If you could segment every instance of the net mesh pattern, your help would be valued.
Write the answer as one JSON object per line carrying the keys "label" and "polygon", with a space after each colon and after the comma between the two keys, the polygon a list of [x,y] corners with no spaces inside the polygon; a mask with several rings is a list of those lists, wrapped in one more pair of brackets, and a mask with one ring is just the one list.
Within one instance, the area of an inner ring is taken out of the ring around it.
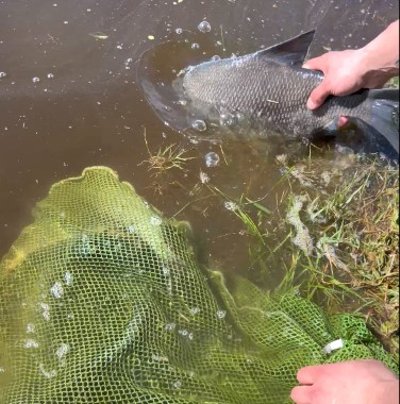
{"label": "net mesh pattern", "polygon": [[[245,279],[237,278],[227,289],[222,273],[201,269],[190,243],[190,230],[187,224],[167,219],[138,196],[128,183],[121,182],[113,171],[101,166],[85,170],[81,177],[65,180],[53,186],[47,198],[38,204],[34,212],[34,222],[24,230],[0,264],[0,403],[180,403],[288,403],[291,388],[296,384],[296,373],[301,366],[360,358],[378,358],[395,370],[396,365],[367,329],[363,320],[347,314],[328,317],[315,305],[293,294],[275,296],[264,292]],[[328,355],[322,352],[324,345],[343,337],[345,348]]]}

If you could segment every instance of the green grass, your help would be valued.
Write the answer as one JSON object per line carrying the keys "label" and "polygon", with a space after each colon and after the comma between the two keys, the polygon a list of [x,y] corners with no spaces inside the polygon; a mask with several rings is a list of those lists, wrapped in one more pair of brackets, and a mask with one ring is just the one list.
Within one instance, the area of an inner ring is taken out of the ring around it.
{"label": "green grass", "polygon": [[143,161],[138,165],[146,164],[148,166],[148,170],[151,172],[154,177],[160,176],[171,170],[176,169],[183,171],[187,171],[185,167],[189,161],[194,159],[194,157],[188,156],[188,151],[181,147],[175,144],[172,144],[159,149],[155,152],[152,152],[149,147],[146,134],[146,130],[144,130],[144,139],[146,147],[148,154],[149,158]]}
{"label": "green grass", "polygon": [[289,167],[285,158],[279,158],[278,163],[285,174],[280,182],[287,182],[276,191],[276,207],[274,211],[264,206],[263,201],[252,201],[244,195],[236,200],[209,184],[213,193],[223,198],[249,235],[249,252],[250,266],[257,269],[253,272],[262,274],[256,281],[271,288],[271,268],[277,268],[284,274],[276,288],[283,290],[297,288],[302,295],[319,303],[331,313],[345,310],[362,313],[371,327],[390,351],[398,357],[399,293],[399,225],[398,218],[399,188],[398,169],[376,159],[359,158],[354,156],[350,160],[329,162],[319,159],[308,158]]}

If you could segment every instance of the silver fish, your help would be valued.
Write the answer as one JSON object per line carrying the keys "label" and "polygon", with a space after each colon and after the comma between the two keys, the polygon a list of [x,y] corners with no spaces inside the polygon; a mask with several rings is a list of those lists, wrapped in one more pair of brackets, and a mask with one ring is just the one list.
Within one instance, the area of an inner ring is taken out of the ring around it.
{"label": "silver fish", "polygon": [[394,117],[398,112],[399,91],[394,89],[363,90],[352,95],[341,97],[330,97],[321,108],[312,112],[305,107],[309,94],[323,79],[322,73],[301,68],[314,36],[314,30],[303,34],[270,48],[244,56],[205,62],[193,67],[188,68],[183,78],[183,89],[185,97],[189,99],[192,107],[212,121],[222,115],[243,116],[249,121],[269,130],[288,136],[313,138],[318,133],[331,133],[336,131],[339,117],[344,116],[357,121],[359,126],[364,126],[367,138],[365,151],[383,152],[397,159],[399,151],[399,136]]}

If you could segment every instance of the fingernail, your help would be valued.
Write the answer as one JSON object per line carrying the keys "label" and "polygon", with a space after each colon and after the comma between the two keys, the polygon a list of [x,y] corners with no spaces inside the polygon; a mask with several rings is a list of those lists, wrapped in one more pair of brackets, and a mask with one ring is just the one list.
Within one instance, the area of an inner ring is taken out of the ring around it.
{"label": "fingernail", "polygon": [[340,118],[339,116],[338,124],[339,128],[341,128],[347,125],[348,121],[347,117],[341,116]]}
{"label": "fingernail", "polygon": [[309,69],[309,66],[306,62],[302,67],[305,69]]}
{"label": "fingernail", "polygon": [[316,109],[317,106],[314,101],[310,100],[307,103],[307,108],[312,110]]}

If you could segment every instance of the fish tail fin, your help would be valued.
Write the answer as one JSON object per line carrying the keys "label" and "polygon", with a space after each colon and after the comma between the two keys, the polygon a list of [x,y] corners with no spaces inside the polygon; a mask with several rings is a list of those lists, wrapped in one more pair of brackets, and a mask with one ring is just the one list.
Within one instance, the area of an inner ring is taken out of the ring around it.
{"label": "fish tail fin", "polygon": [[378,89],[376,90],[369,90],[368,97],[371,108],[369,118],[366,123],[371,131],[371,129],[381,135],[381,145],[380,149],[386,154],[389,154],[397,159],[399,156],[399,89]]}

